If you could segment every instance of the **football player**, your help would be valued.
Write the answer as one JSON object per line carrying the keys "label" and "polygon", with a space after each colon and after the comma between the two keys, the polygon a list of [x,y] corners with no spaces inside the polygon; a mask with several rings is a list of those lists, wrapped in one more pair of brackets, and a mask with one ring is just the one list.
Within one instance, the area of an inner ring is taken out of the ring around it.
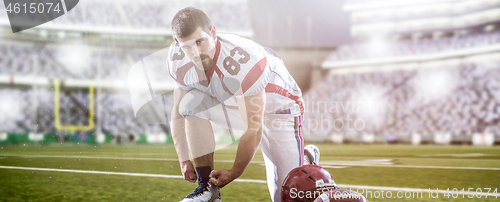
{"label": "football player", "polygon": [[328,202],[332,201],[341,202],[368,202],[365,197],[355,191],[343,189],[339,189],[329,172],[323,168],[317,165],[303,165],[292,170],[285,179],[281,188],[282,202]]}
{"label": "football player", "polygon": [[[174,101],[171,126],[173,139],[184,179],[191,182],[198,182],[198,188],[182,201],[220,201],[219,190],[242,174],[254,156],[259,145],[263,153],[266,169],[268,186],[272,200],[277,202],[281,201],[281,185],[288,172],[294,168],[303,165],[305,159],[309,162],[318,162],[319,150],[314,146],[307,147],[305,158],[302,133],[302,116],[304,109],[302,94],[300,89],[286,68],[281,58],[271,50],[245,38],[236,35],[219,33],[205,13],[198,9],[189,7],[179,11],[174,17],[171,24],[174,41],[170,46],[167,64],[171,76],[179,86],[174,91]],[[232,168],[213,171],[214,167],[213,159],[215,143],[211,122],[232,130],[242,130],[243,134],[240,139]],[[190,159],[189,153],[194,158],[194,166]]]}

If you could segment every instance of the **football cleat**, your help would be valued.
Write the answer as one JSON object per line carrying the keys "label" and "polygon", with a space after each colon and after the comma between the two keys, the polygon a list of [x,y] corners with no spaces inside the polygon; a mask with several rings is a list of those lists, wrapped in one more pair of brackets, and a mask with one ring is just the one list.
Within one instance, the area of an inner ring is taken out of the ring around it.
{"label": "football cleat", "polygon": [[194,191],[194,192],[184,198],[181,202],[221,202],[221,197],[220,192],[218,187],[214,185],[209,181],[207,182],[200,180],[199,181],[199,185]]}
{"label": "football cleat", "polygon": [[309,159],[309,164],[312,165],[319,165],[320,152],[318,147],[314,145],[311,144],[304,147],[304,155],[306,155]]}

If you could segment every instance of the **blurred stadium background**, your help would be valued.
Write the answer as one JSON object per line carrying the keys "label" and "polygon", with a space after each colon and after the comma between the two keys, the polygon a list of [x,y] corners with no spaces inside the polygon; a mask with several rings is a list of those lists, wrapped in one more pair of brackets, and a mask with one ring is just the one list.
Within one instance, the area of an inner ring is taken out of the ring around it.
{"label": "blurred stadium background", "polygon": [[[179,9],[189,6],[201,8],[211,17],[219,32],[231,32],[254,40],[278,53],[303,91],[306,107],[303,129],[305,141],[317,143],[322,152],[321,165],[328,169],[342,188],[387,189],[399,190],[434,189],[480,187],[499,188],[499,147],[482,147],[500,144],[500,0],[325,0],[303,1],[271,0],[81,0],[74,9],[51,22],[14,34],[11,30],[5,7],[0,4],[0,169],[0,201],[118,201],[178,201],[193,190],[195,185],[179,179],[180,171],[167,122],[172,102],[172,90],[176,85],[165,70],[165,49],[171,44],[170,20]],[[224,201],[269,201],[260,150],[241,178],[248,180],[232,183],[221,190]],[[216,168],[230,168],[236,152],[234,145],[216,151]],[[232,143],[226,130],[218,128],[216,134],[218,143]],[[165,106],[141,109],[146,100],[165,100]],[[146,77],[153,91],[137,95],[134,90],[144,90]],[[148,71],[135,68],[142,58]],[[497,192],[483,201],[494,201],[499,196]],[[440,198],[432,201],[449,201],[440,191]],[[397,201],[429,201],[425,198]]]}
{"label": "blurred stadium background", "polygon": [[[202,8],[210,16],[220,32],[232,32],[252,39],[275,50],[284,60],[288,68],[303,90],[307,108],[304,125],[306,141],[356,142],[380,142],[459,144],[493,144],[500,141],[500,30],[500,0],[381,1],[358,0],[346,1],[249,1],[198,0],[182,1],[113,1],[81,0],[77,7],[53,21],[19,33],[12,34],[4,6],[0,8],[0,98],[1,115],[0,120],[0,143],[61,142],[65,141],[116,142],[146,142],[150,141],[169,142],[169,125],[149,125],[152,121],[137,120],[128,87],[135,85],[128,76],[134,63],[159,50],[166,48],[172,41],[170,30],[171,17],[182,7],[191,6]],[[165,72],[162,57],[149,57],[148,66],[150,74],[155,94],[169,96],[175,84]],[[170,109],[171,97],[166,108]]]}

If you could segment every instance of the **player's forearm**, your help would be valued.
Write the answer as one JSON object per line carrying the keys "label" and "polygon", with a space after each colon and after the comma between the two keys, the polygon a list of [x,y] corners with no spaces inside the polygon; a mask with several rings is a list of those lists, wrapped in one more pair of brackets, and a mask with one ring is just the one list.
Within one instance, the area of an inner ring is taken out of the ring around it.
{"label": "player's forearm", "polygon": [[237,152],[236,157],[232,170],[235,178],[239,177],[242,174],[253,158],[255,154],[261,139],[262,135],[262,129],[257,130],[248,130],[244,133],[240,139]]}
{"label": "player's forearm", "polygon": [[174,104],[172,110],[172,120],[170,124],[171,128],[172,136],[177,154],[180,162],[183,162],[189,160],[189,151],[186,134],[185,129],[185,119],[179,113],[179,104],[181,100],[187,92],[181,88],[177,87],[179,88],[174,89]]}
{"label": "player's forearm", "polygon": [[185,130],[185,119],[176,113],[173,113],[171,124],[171,128],[172,136],[175,148],[180,162],[186,161],[189,160],[189,150],[186,137]]}
{"label": "player's forearm", "polygon": [[263,119],[264,113],[263,106],[265,106],[265,92],[263,91],[257,94],[247,97],[243,99],[238,99],[238,103],[240,112],[245,119],[247,126],[245,131],[241,138],[240,137],[236,158],[232,170],[234,179],[240,176],[253,158],[260,142],[262,137],[263,125]]}

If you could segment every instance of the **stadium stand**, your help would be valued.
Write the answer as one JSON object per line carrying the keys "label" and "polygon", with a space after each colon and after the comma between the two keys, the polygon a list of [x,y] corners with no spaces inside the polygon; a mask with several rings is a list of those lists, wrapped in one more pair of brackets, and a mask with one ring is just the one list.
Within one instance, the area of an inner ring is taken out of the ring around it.
{"label": "stadium stand", "polygon": [[[65,63],[58,60],[58,54],[62,51],[61,47],[38,43],[4,42],[0,45],[0,75],[6,75],[15,78],[24,77],[29,79],[36,77],[46,79],[101,80],[111,82],[120,82],[125,86],[130,65],[130,58],[141,58],[148,55],[152,50],[129,52],[118,50],[102,50],[98,48],[91,48],[87,64],[82,71],[72,72],[70,68],[65,68]],[[30,132],[53,133],[59,132],[54,128],[54,87],[33,85],[23,86],[8,85],[0,87],[0,95],[3,99],[2,106],[7,109],[1,111],[9,112],[8,116],[2,116],[0,131],[7,132]],[[155,121],[145,120],[139,122],[135,119],[130,101],[130,94],[122,89],[112,90],[103,89],[95,95],[96,114],[94,122],[99,123],[93,131],[99,131],[109,134],[131,134],[164,132],[168,128],[147,124]],[[68,87],[69,89],[61,91],[60,95],[61,125],[88,125],[88,90]],[[156,71],[153,69],[164,67],[164,61],[158,59],[149,61],[150,71]],[[165,81],[165,78],[171,78],[167,75],[151,74],[151,81]]]}
{"label": "stadium stand", "polygon": [[[133,3],[129,0],[112,0],[108,1],[92,0],[80,1],[75,8],[66,14],[48,23],[51,24],[69,26],[80,26],[105,27],[136,28],[158,30],[170,30],[170,21],[177,11],[189,5],[198,7],[204,9],[211,18],[219,30],[234,31],[250,31],[251,27],[249,17],[249,13],[246,0],[229,1],[214,1],[192,0],[188,1],[176,0],[167,2],[158,0],[142,1],[133,1]],[[7,20],[5,7],[0,6],[0,19]]]}
{"label": "stadium stand", "polygon": [[[56,133],[57,131],[54,126],[54,92],[47,89],[22,89],[4,88],[0,90],[0,96],[4,98],[1,102],[3,107],[8,107],[8,110],[1,110],[8,113],[4,114],[1,118],[0,131],[9,132],[23,132]],[[130,97],[127,92],[101,92],[96,95],[95,107],[98,108],[96,114],[94,121],[99,124],[92,132],[99,131],[108,134],[132,134],[155,133],[164,132],[160,126],[156,125],[149,125],[154,121],[148,120],[137,121],[134,116],[130,102]],[[88,92],[77,91],[73,89],[73,92],[68,92],[61,93],[60,100],[60,119],[62,125],[88,125]]]}
{"label": "stadium stand", "polygon": [[[305,127],[315,131],[315,135],[322,136],[327,136],[333,133],[348,134],[353,133],[362,134],[366,133],[382,135],[393,134],[404,136],[408,136],[415,133],[420,134],[427,134],[450,133],[456,136],[485,132],[500,134],[500,81],[500,62],[495,63],[471,64],[455,67],[443,67],[435,69],[405,70],[390,72],[379,72],[352,74],[331,74],[319,85],[307,93],[305,102],[309,103],[305,121]],[[421,83],[429,82],[443,86],[436,85],[422,88]],[[441,87],[445,90],[433,89],[439,91],[433,94],[432,89]],[[352,120],[350,128],[346,125],[348,120]],[[438,83],[433,83],[432,79],[437,79]],[[361,120],[354,126],[355,120]],[[337,108],[335,104],[340,104]]]}
{"label": "stadium stand", "polygon": [[81,25],[104,26],[117,27],[126,25],[124,18],[120,14],[118,9],[118,5],[116,1],[85,0],[86,1],[79,1],[78,6],[76,7],[67,14],[56,19],[52,21],[54,24],[69,25]]}
{"label": "stadium stand", "polygon": [[370,43],[363,43],[351,44],[339,47],[339,49],[327,60],[338,61],[360,60],[387,57],[395,57],[412,56],[422,54],[429,54],[445,52],[468,48],[484,47],[496,44],[500,44],[500,30],[495,31],[470,35],[460,35],[452,37],[445,37],[436,39],[430,38],[415,40],[411,40],[391,42],[389,40],[385,45],[384,50],[376,49],[372,48]]}
{"label": "stadium stand", "polygon": [[[500,92],[500,63],[469,64],[455,67],[444,67],[437,70],[426,69],[422,70],[403,70],[392,72],[378,72],[355,74],[331,74],[320,84],[305,95],[307,108],[305,128],[315,127],[315,136],[326,136],[336,132],[347,134],[354,133],[391,134],[408,135],[412,133],[431,134],[442,132],[450,132],[457,136],[474,132],[487,131],[499,134]],[[122,64],[130,58],[143,58],[146,53],[132,54],[118,50],[108,51],[93,50],[90,68],[82,74],[74,74],[66,70],[56,58],[58,47],[36,48],[28,44],[1,44],[0,49],[0,62],[4,68],[0,68],[0,74],[17,75],[39,75],[50,78],[97,79],[122,79],[127,66]],[[53,92],[46,89],[38,89],[31,92],[26,89],[8,88],[1,91],[2,97],[11,97],[15,100],[21,100],[20,104],[24,115],[19,119],[5,120],[0,131],[23,132],[33,131],[44,132],[55,132],[53,112]],[[104,106],[96,117],[97,122],[101,123],[99,130],[113,134],[135,134],[145,131],[153,133],[161,131],[160,127],[139,123],[134,119],[129,94],[122,92],[105,92],[96,94],[97,107]],[[462,36],[458,39],[439,39],[442,43],[416,41],[413,46],[408,43],[400,43],[407,49],[415,48],[417,50],[407,51],[408,55],[426,54],[432,50],[439,51],[491,45],[499,43],[498,31],[489,34]],[[360,106],[331,113],[322,113],[322,101],[329,104],[333,101],[347,105],[352,104],[366,86],[378,86],[373,91],[379,91],[379,97],[388,102],[378,112],[358,113],[355,108]],[[424,75],[429,75],[436,71],[453,77],[456,82],[450,91],[438,99],[422,97],[418,96],[415,82]],[[87,117],[85,108],[88,98],[86,92],[74,92],[61,96],[61,109],[69,109],[61,112],[63,124],[87,124]],[[357,122],[358,127],[365,125],[361,131],[350,130],[345,126],[340,130],[336,130],[350,118],[352,125],[357,118],[365,122]],[[28,102],[34,99],[38,100],[35,119],[31,115],[35,113]],[[162,60],[153,60],[152,67],[161,67]],[[152,80],[162,80],[165,76],[153,74]],[[395,57],[400,56],[401,51],[394,51]],[[17,60],[21,58],[34,58],[31,60]],[[341,47],[335,56],[344,51]],[[344,120],[333,124],[332,120]],[[349,57],[356,60],[364,57]],[[37,128],[33,129],[32,123],[36,123]],[[376,118],[379,122],[368,121]],[[102,73],[97,73],[99,66]],[[330,89],[326,94],[323,89]],[[352,51],[357,54],[363,51]],[[33,67],[37,64],[38,71]]]}
{"label": "stadium stand", "polygon": [[[364,136],[375,135],[375,140],[381,142],[400,141],[411,142],[412,135],[421,135],[426,141],[439,143],[440,136],[451,135],[451,141],[471,142],[474,134],[492,133],[500,141],[500,81],[500,61],[498,57],[500,38],[499,21],[498,17],[493,17],[486,23],[479,19],[471,20],[467,26],[447,27],[428,30],[424,22],[419,30],[404,32],[383,28],[388,24],[411,22],[422,22],[424,18],[445,16],[455,20],[472,11],[483,16],[498,5],[498,1],[474,1],[464,0],[435,2],[426,0],[412,1],[380,1],[350,0],[343,9],[353,12],[351,32],[356,42],[338,47],[323,63],[323,67],[332,69],[326,78],[305,94],[306,111],[304,129],[312,135],[311,140],[333,139],[339,135],[348,141],[363,141]],[[361,34],[355,32],[356,28],[373,26],[373,31]],[[398,15],[407,10],[413,10],[404,16]],[[472,10],[463,10],[462,7],[470,7]],[[475,57],[482,59],[469,59]]]}
{"label": "stadium stand", "polygon": [[0,68],[0,74],[19,76],[31,76],[35,75],[46,78],[85,79],[125,79],[129,66],[128,53],[121,51],[109,51],[91,50],[87,61],[86,62],[87,66],[83,67],[83,71],[74,72],[69,68],[65,68],[63,62],[58,60],[58,53],[65,51],[55,47],[48,47],[44,44],[38,44],[38,47],[27,43],[20,43],[14,44],[2,43],[0,46],[0,64],[4,68]]}
{"label": "stadium stand", "polygon": [[[306,111],[304,127],[305,131],[314,131],[306,137],[322,139],[334,134],[342,134],[354,137],[365,134],[409,136],[416,133],[426,135],[450,133],[455,137],[466,135],[466,141],[472,133],[486,132],[500,134],[500,61],[480,62],[475,61],[450,66],[416,69],[403,69],[387,71],[378,70],[359,73],[331,73],[315,87],[305,94]],[[0,47],[0,75],[17,76],[32,76],[55,79],[122,81],[126,79],[128,70],[133,62],[143,58],[153,51],[146,48],[132,51],[89,47],[89,60],[85,62],[86,66],[79,72],[71,71],[59,56],[64,47],[37,42],[1,42]],[[414,33],[400,39],[386,41],[383,51],[375,49],[363,41],[339,47],[327,60],[331,62],[359,61],[384,58],[401,58],[482,48],[500,44],[500,29],[495,28],[484,31],[483,25],[465,30],[455,30],[439,38],[428,34],[423,37],[411,37]],[[53,24],[73,26],[85,25],[111,27],[129,27],[145,29],[167,29],[170,25],[170,20],[176,11],[186,4],[182,1],[171,1],[167,6],[162,0],[130,5],[123,1],[108,1],[86,0],[68,14],[55,20]],[[0,97],[4,97],[15,113],[1,117],[0,132],[57,132],[54,126],[54,93],[50,86],[1,86]],[[155,121],[145,120],[139,123],[135,118],[128,91],[104,89],[96,93],[96,127],[93,131],[114,134],[156,133],[169,130],[161,126],[147,124]],[[203,8],[221,30],[250,30],[247,6],[242,6],[246,1],[223,2],[191,1]],[[68,90],[61,94],[61,119],[63,125],[88,124],[88,94],[86,90]],[[164,61],[158,59],[149,61],[151,69],[161,68]],[[167,75],[151,74],[151,81],[164,81]],[[0,5],[0,19],[8,17]],[[151,13],[161,13],[164,18],[158,18]],[[443,85],[439,88],[425,83]],[[350,2],[358,3],[366,0],[355,0]],[[433,83],[428,78],[438,80]]]}

